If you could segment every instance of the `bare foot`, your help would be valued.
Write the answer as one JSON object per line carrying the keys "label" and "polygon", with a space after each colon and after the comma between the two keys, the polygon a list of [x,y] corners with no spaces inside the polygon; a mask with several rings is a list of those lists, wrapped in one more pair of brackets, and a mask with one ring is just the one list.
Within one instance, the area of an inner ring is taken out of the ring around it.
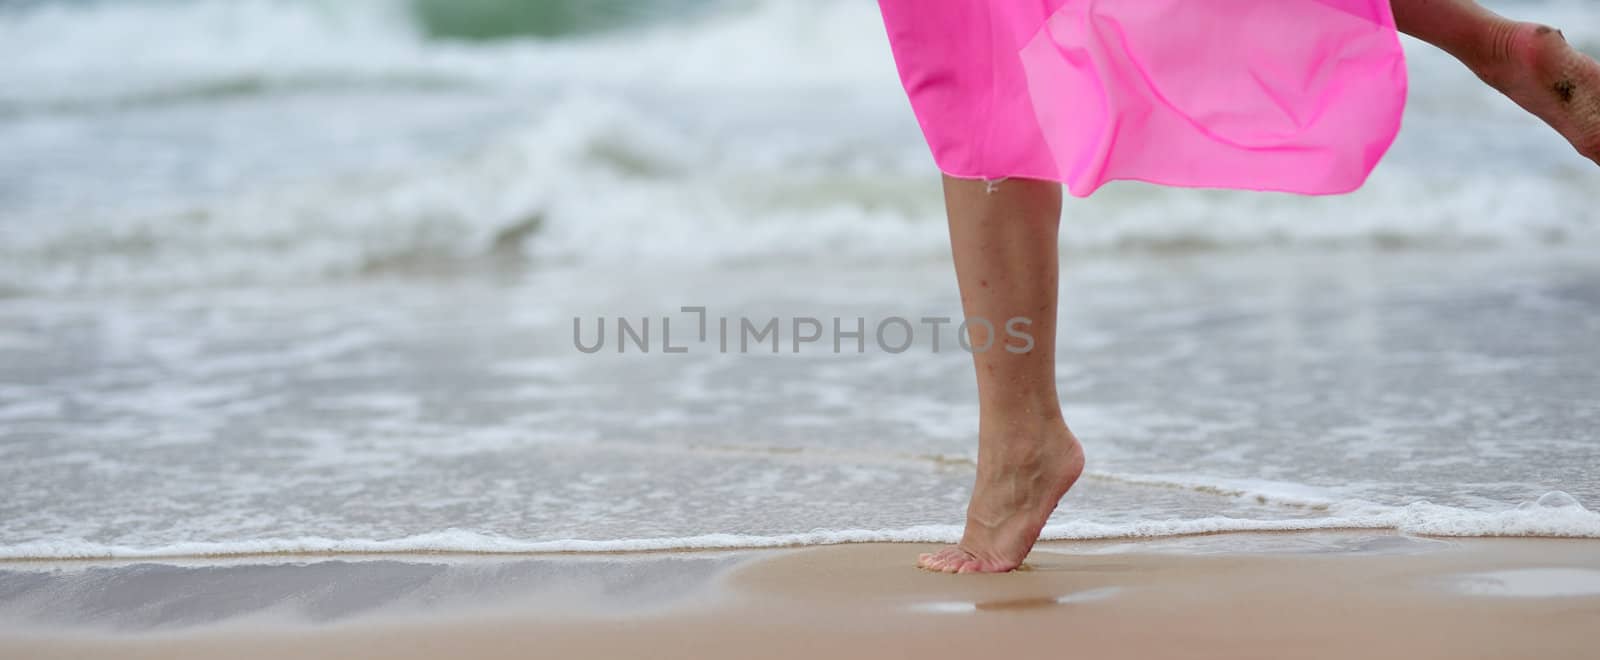
{"label": "bare foot", "polygon": [[1077,480],[1084,469],[1084,455],[1081,445],[1064,423],[1057,419],[1029,431],[1015,432],[1003,442],[979,444],[1000,448],[988,453],[980,452],[977,478],[968,511],[966,526],[961,544],[919,557],[919,568],[946,573],[994,573],[1011,571],[1020,566],[1037,540],[1045,523],[1061,499]]}
{"label": "bare foot", "polygon": [[1570,46],[1561,32],[1547,26],[1531,23],[1507,23],[1494,47],[1464,59],[1478,76],[1522,107],[1547,123],[1564,137],[1584,156],[1600,164],[1600,63]]}

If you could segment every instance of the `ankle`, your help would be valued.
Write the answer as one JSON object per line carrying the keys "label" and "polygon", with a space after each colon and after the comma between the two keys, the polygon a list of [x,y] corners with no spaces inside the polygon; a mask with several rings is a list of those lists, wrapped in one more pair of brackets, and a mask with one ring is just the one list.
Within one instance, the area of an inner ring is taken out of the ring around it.
{"label": "ankle", "polygon": [[1000,434],[1005,435],[1033,435],[1064,426],[1064,419],[1059,401],[1053,398],[1013,402],[1006,405],[992,404],[982,405],[980,411],[980,435]]}
{"label": "ankle", "polygon": [[1030,462],[1059,453],[1060,449],[1072,447],[1077,441],[1057,410],[1055,414],[1017,416],[1003,419],[985,418],[980,422],[979,441],[979,462],[1001,465],[1011,465]]}

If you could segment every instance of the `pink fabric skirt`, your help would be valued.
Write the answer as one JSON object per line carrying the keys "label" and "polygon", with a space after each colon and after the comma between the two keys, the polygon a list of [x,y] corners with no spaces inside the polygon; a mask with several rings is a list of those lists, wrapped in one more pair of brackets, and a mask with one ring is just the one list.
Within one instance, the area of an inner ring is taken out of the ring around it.
{"label": "pink fabric skirt", "polygon": [[1110,180],[1137,180],[1175,186],[1269,190],[1311,194],[1340,194],[1359,188],[1392,143],[1400,126],[1407,86],[1404,56],[1388,0],[879,0],[903,84],[939,168],[953,177],[991,180],[1016,177],[1061,181],[1074,196],[1087,196]]}

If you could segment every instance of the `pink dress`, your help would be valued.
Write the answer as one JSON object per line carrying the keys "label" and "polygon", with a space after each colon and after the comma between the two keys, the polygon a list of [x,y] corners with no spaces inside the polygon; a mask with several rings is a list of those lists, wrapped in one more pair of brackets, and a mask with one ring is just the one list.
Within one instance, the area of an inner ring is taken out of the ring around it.
{"label": "pink dress", "polygon": [[1388,0],[879,0],[903,84],[939,168],[953,177],[990,180],[1014,177],[1061,181],[1074,196],[1087,196],[1110,180],[1137,180],[1167,185],[1335,194],[1358,189],[1392,143],[1400,126],[1407,84],[1404,58]]}

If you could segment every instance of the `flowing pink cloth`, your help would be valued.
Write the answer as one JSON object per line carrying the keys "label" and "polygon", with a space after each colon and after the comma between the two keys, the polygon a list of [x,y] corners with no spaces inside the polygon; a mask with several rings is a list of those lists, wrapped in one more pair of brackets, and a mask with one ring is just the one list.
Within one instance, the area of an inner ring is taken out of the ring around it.
{"label": "flowing pink cloth", "polygon": [[1388,0],[879,0],[903,84],[940,169],[954,177],[991,180],[1015,177],[1061,181],[1075,196],[1088,196],[1109,180],[1128,179],[1170,185],[1335,194],[1359,188],[1394,140],[1400,125],[1407,83],[1404,58]]}

